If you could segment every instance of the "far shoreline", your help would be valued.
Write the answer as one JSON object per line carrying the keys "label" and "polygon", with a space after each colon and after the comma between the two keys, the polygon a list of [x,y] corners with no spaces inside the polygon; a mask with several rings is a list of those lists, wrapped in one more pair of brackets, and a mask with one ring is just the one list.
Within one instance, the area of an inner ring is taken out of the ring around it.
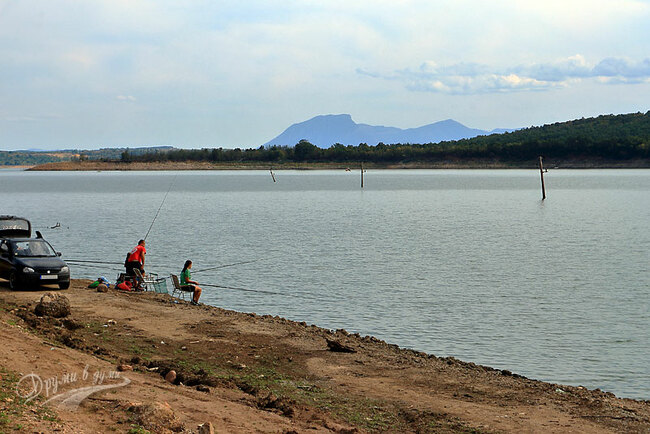
{"label": "far shoreline", "polygon": [[[176,162],[132,162],[110,161],[89,161],[85,160],[49,163],[31,166],[1,166],[0,168],[23,168],[28,171],[169,171],[198,170],[343,170],[356,171],[360,169],[361,162],[337,163],[318,163],[312,162],[298,163],[292,162],[272,163],[244,162],[218,163],[194,161]],[[494,160],[446,160],[434,162],[417,162],[383,163],[363,162],[364,169],[380,170],[411,169],[539,169],[537,161],[513,162],[506,162]],[[646,169],[650,168],[650,160],[575,160],[557,160],[549,159],[544,161],[544,167],[548,169]]]}

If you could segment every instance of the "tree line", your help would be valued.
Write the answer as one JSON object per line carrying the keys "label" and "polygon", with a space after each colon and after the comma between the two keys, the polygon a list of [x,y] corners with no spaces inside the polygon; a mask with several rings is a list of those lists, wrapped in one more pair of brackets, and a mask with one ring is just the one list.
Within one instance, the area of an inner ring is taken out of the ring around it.
{"label": "tree line", "polygon": [[137,155],[126,150],[121,155],[121,161],[162,162],[199,161],[219,163],[230,162],[342,162],[370,162],[383,163],[432,162],[436,161],[486,159],[517,162],[531,160],[541,155],[547,158],[565,159],[578,158],[595,158],[611,160],[646,159],[650,157],[650,111],[644,114],[608,115],[529,128],[502,134],[495,134],[454,141],[445,141],[437,143],[415,144],[406,143],[369,145],[364,143],[354,146],[337,143],[325,149],[317,147],[307,140],[302,140],[293,146],[274,146],[243,149],[206,148],[200,149],[175,149],[162,152],[153,152]]}

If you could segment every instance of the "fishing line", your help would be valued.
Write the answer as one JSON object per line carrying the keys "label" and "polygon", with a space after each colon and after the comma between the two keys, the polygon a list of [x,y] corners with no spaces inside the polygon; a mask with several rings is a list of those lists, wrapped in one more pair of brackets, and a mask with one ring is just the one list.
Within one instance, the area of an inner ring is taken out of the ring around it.
{"label": "fishing line", "polygon": [[[291,297],[299,297],[305,299],[305,298],[320,301],[325,301],[324,299],[306,294],[289,294],[265,290],[260,290],[238,287],[202,283],[200,286],[223,289],[235,290],[238,291],[258,293]],[[99,269],[99,268],[110,271],[122,271],[121,269],[109,268],[108,269],[103,265],[123,265],[120,263],[96,261],[68,260],[74,267],[78,267],[95,269]],[[194,272],[193,274],[203,271],[213,270],[215,269],[244,264],[261,261],[262,259],[252,261],[248,261],[218,266]]]}
{"label": "fishing line", "polygon": [[86,268],[90,268],[97,269],[99,268],[110,271],[122,271],[121,269],[107,268],[103,266],[99,265],[87,265],[77,264],[73,264],[74,269],[75,268],[79,267]]}
{"label": "fishing line", "polygon": [[67,259],[64,261],[74,263],[86,263],[93,264],[114,265],[122,265],[123,267],[123,263],[113,262],[95,261],[85,260],[81,260]]}
{"label": "fishing line", "polygon": [[173,185],[178,174],[176,174],[170,184],[169,188],[164,197],[157,212],[156,213],[152,222],[144,238],[143,238],[145,241],[150,232],[152,228],[167,197]]}
{"label": "fishing line", "polygon": [[259,290],[250,289],[237,287],[232,287],[219,285],[209,284],[201,284],[198,286],[202,286],[218,288],[236,290],[250,292],[267,293],[265,294],[276,295],[287,295],[280,293],[271,291]]}
{"label": "fishing line", "polygon": [[224,268],[239,265],[247,264],[261,261],[264,259],[258,259],[256,260],[239,262],[230,264],[216,266],[207,268],[201,269],[197,271],[193,271],[193,274],[195,274],[207,271]]}
{"label": "fishing line", "polygon": [[290,297],[297,297],[305,299],[310,299],[323,302],[328,301],[324,299],[304,294],[290,294],[271,291],[250,289],[246,288],[225,286],[212,284],[202,284],[204,283],[198,285],[200,286],[211,287],[216,288],[227,289],[240,291],[262,293],[272,295],[276,295]]}

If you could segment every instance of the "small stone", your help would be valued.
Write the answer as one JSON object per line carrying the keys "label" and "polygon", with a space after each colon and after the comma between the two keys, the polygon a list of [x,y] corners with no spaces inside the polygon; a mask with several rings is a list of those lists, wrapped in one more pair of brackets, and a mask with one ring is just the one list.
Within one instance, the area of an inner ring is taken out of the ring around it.
{"label": "small stone", "polygon": [[170,370],[165,376],[165,380],[168,382],[173,384],[176,379],[177,375],[175,371],[174,370]]}
{"label": "small stone", "polygon": [[353,348],[340,342],[335,340],[331,340],[326,338],[327,345],[330,351],[335,352],[352,353],[356,353],[356,350]]}
{"label": "small stone", "polygon": [[128,371],[133,371],[133,367],[131,365],[125,364],[120,364],[122,365],[118,365],[117,370],[121,372]]}
{"label": "small stone", "polygon": [[108,292],[108,288],[107,285],[103,284],[99,284],[97,287],[97,292],[104,293]]}
{"label": "small stone", "polygon": [[199,391],[203,392],[210,393],[210,389],[208,386],[201,384],[200,384],[196,386],[196,390]]}
{"label": "small stone", "polygon": [[187,349],[187,347],[186,346],[182,346],[181,349],[182,351],[186,351]]}
{"label": "small stone", "polygon": [[39,316],[47,316],[57,318],[61,318],[70,315],[70,303],[67,297],[62,295],[50,292],[43,295],[34,310],[35,314]]}
{"label": "small stone", "polygon": [[184,424],[177,418],[174,412],[169,404],[165,402],[155,402],[148,404],[135,404],[127,409],[132,414],[134,422],[144,427],[146,426],[151,432],[186,432]]}
{"label": "small stone", "polygon": [[211,423],[207,421],[207,423],[202,424],[197,427],[198,433],[199,434],[214,434],[214,429]]}

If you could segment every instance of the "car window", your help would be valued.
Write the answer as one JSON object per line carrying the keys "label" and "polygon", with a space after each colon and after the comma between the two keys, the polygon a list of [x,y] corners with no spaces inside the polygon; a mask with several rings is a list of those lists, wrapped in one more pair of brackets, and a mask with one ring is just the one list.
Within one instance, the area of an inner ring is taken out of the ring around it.
{"label": "car window", "polygon": [[43,257],[43,256],[47,257],[56,256],[56,253],[48,243],[44,241],[30,240],[32,241],[22,241],[14,243],[14,255],[21,257],[33,257],[38,256]]}

